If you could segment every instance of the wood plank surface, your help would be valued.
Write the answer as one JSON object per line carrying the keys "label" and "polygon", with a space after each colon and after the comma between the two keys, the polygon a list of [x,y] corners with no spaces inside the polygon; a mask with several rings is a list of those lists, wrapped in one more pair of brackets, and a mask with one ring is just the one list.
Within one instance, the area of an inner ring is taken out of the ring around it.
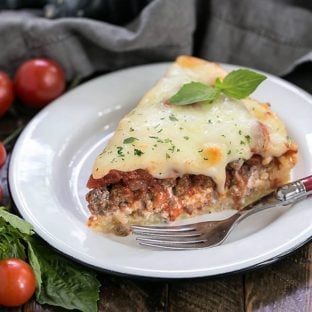
{"label": "wood plank surface", "polygon": [[168,312],[198,312],[202,311],[213,312],[240,312],[244,311],[244,293],[243,276],[240,274],[226,277],[203,280],[195,280],[179,281],[169,284]]}
{"label": "wood plank surface", "polygon": [[245,295],[246,301],[245,303],[247,312],[255,311],[262,312],[308,312],[312,311],[312,276],[311,272],[312,266],[312,244],[310,243],[301,248],[291,255],[280,261],[268,266],[245,275]]}
{"label": "wood plank surface", "polygon": [[105,274],[100,277],[102,284],[100,295],[99,311],[112,312],[120,312],[153,311],[157,312],[166,311],[167,297],[167,284],[164,282],[159,282],[144,280],[138,280],[131,278],[114,276]]}

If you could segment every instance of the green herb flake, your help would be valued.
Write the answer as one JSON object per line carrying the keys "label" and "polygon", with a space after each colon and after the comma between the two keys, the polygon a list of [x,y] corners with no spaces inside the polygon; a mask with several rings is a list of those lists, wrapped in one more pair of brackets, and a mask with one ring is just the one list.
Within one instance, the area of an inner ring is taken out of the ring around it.
{"label": "green herb flake", "polygon": [[169,154],[167,152],[166,154],[166,159],[170,159],[171,158]]}
{"label": "green herb flake", "polygon": [[186,140],[189,140],[189,137],[187,136],[182,137]]}
{"label": "green herb flake", "polygon": [[129,144],[134,143],[132,142],[139,140],[137,138],[133,137],[129,137],[123,140],[123,144]]}
{"label": "green herb flake", "polygon": [[250,135],[246,135],[245,138],[249,144],[251,142],[251,138]]}
{"label": "green herb flake", "polygon": [[125,156],[123,152],[123,147],[119,146],[117,146],[117,153],[119,156],[120,157],[124,157]]}
{"label": "green herb flake", "polygon": [[228,150],[227,155],[230,155],[231,154],[231,150]]}
{"label": "green herb flake", "polygon": [[130,132],[133,132],[134,130],[131,126],[130,128]]}
{"label": "green herb flake", "polygon": [[178,121],[178,120],[174,114],[170,114],[169,119],[172,121]]}
{"label": "green herb flake", "polygon": [[134,155],[139,156],[139,157],[145,153],[143,152],[142,151],[138,149],[134,149]]}
{"label": "green herb flake", "polygon": [[174,145],[172,145],[168,150],[172,152],[173,153],[174,153],[176,146]]}
{"label": "green herb flake", "polygon": [[240,130],[238,131],[239,135],[242,135],[242,131]]}
{"label": "green herb flake", "polygon": [[149,136],[149,138],[155,139],[159,139],[159,137],[155,136]]}

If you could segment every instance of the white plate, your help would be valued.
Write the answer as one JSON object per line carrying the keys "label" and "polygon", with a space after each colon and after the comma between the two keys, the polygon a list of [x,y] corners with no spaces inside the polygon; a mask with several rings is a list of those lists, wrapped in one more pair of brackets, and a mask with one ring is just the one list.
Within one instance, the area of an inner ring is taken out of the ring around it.
{"label": "white plate", "polygon": [[[11,159],[9,174],[9,181],[14,200],[22,216],[33,225],[36,232],[51,245],[63,253],[77,260],[94,267],[118,273],[157,278],[185,278],[218,275],[248,268],[269,262],[301,245],[312,236],[312,218],[311,199],[306,200],[288,210],[284,208],[256,215],[240,225],[224,245],[209,249],[186,251],[161,251],[141,247],[136,244],[133,237],[120,238],[110,235],[95,233],[85,225],[89,214],[84,196],[88,190],[85,185],[90,173],[93,161],[113,132],[119,119],[133,107],[144,93],[163,75],[168,64],[155,64],[127,69],[97,78],[69,92],[41,111],[28,125],[18,140]],[[269,75],[268,79],[258,88],[253,97],[261,101],[268,101],[272,103],[272,107],[286,123],[290,134],[300,146],[300,160],[293,172],[293,178],[298,178],[312,173],[312,99],[308,94],[281,79]],[[227,212],[208,215],[210,219],[220,218],[231,213]],[[226,69],[230,70],[236,67],[225,65]]]}

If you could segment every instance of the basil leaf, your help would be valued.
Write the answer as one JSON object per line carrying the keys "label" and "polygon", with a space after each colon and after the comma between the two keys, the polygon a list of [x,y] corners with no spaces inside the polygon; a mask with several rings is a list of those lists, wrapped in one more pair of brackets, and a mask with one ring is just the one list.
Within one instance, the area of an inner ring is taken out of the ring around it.
{"label": "basil leaf", "polygon": [[224,93],[228,96],[236,99],[240,99],[245,98],[251,94],[258,86],[258,85],[267,78],[263,75],[250,70],[244,69],[240,69],[231,72],[225,77],[223,81],[217,79],[215,83],[215,87]]}
{"label": "basil leaf", "polygon": [[99,298],[99,290],[100,284],[94,273],[87,269],[58,254],[40,239],[31,235],[35,233],[32,230],[31,225],[22,219],[6,211],[4,207],[0,207],[0,259],[12,257],[19,258],[25,260],[26,256],[25,250],[27,245],[29,262],[33,269],[36,277],[36,297],[38,302],[42,304],[46,303],[51,305],[60,306],[67,309],[77,309],[83,312],[93,312],[97,311],[97,301]]}
{"label": "basil leaf", "polygon": [[13,227],[18,230],[22,233],[27,235],[31,235],[34,233],[30,224],[17,216],[8,212],[4,207],[0,207],[0,217],[2,218]]}
{"label": "basil leaf", "polygon": [[26,258],[25,250],[25,246],[23,244],[23,239],[21,239],[20,234],[18,231],[8,224],[1,218],[0,219],[0,260],[7,258],[19,258],[25,260]]}
{"label": "basil leaf", "polygon": [[195,103],[203,101],[207,101],[211,102],[216,99],[220,92],[220,91],[215,88],[205,84],[197,82],[190,82],[192,83],[184,84],[178,92],[168,100],[171,104],[180,105],[186,105]]}
{"label": "basil leaf", "polygon": [[36,296],[39,297],[40,297],[41,293],[42,283],[42,275],[39,262],[37,257],[34,251],[30,240],[28,243],[28,256],[29,262],[34,272],[36,279]]}
{"label": "basil leaf", "polygon": [[37,301],[41,304],[48,304],[62,307],[68,309],[77,309],[84,312],[93,312],[97,311],[97,301],[99,298],[99,291],[100,283],[96,278],[95,274],[88,269],[81,266],[52,251],[47,245],[40,240],[32,238],[30,242],[31,246],[29,250],[29,256],[30,262],[35,272],[38,283],[37,287],[36,296]]}

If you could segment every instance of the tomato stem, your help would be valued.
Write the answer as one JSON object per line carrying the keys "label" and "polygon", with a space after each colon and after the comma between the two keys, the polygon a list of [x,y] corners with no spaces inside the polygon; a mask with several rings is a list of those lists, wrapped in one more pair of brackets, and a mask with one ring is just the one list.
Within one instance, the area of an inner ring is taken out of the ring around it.
{"label": "tomato stem", "polygon": [[19,135],[19,134],[24,127],[25,126],[21,126],[15,130],[8,136],[4,139],[2,143],[5,145],[6,145]]}

